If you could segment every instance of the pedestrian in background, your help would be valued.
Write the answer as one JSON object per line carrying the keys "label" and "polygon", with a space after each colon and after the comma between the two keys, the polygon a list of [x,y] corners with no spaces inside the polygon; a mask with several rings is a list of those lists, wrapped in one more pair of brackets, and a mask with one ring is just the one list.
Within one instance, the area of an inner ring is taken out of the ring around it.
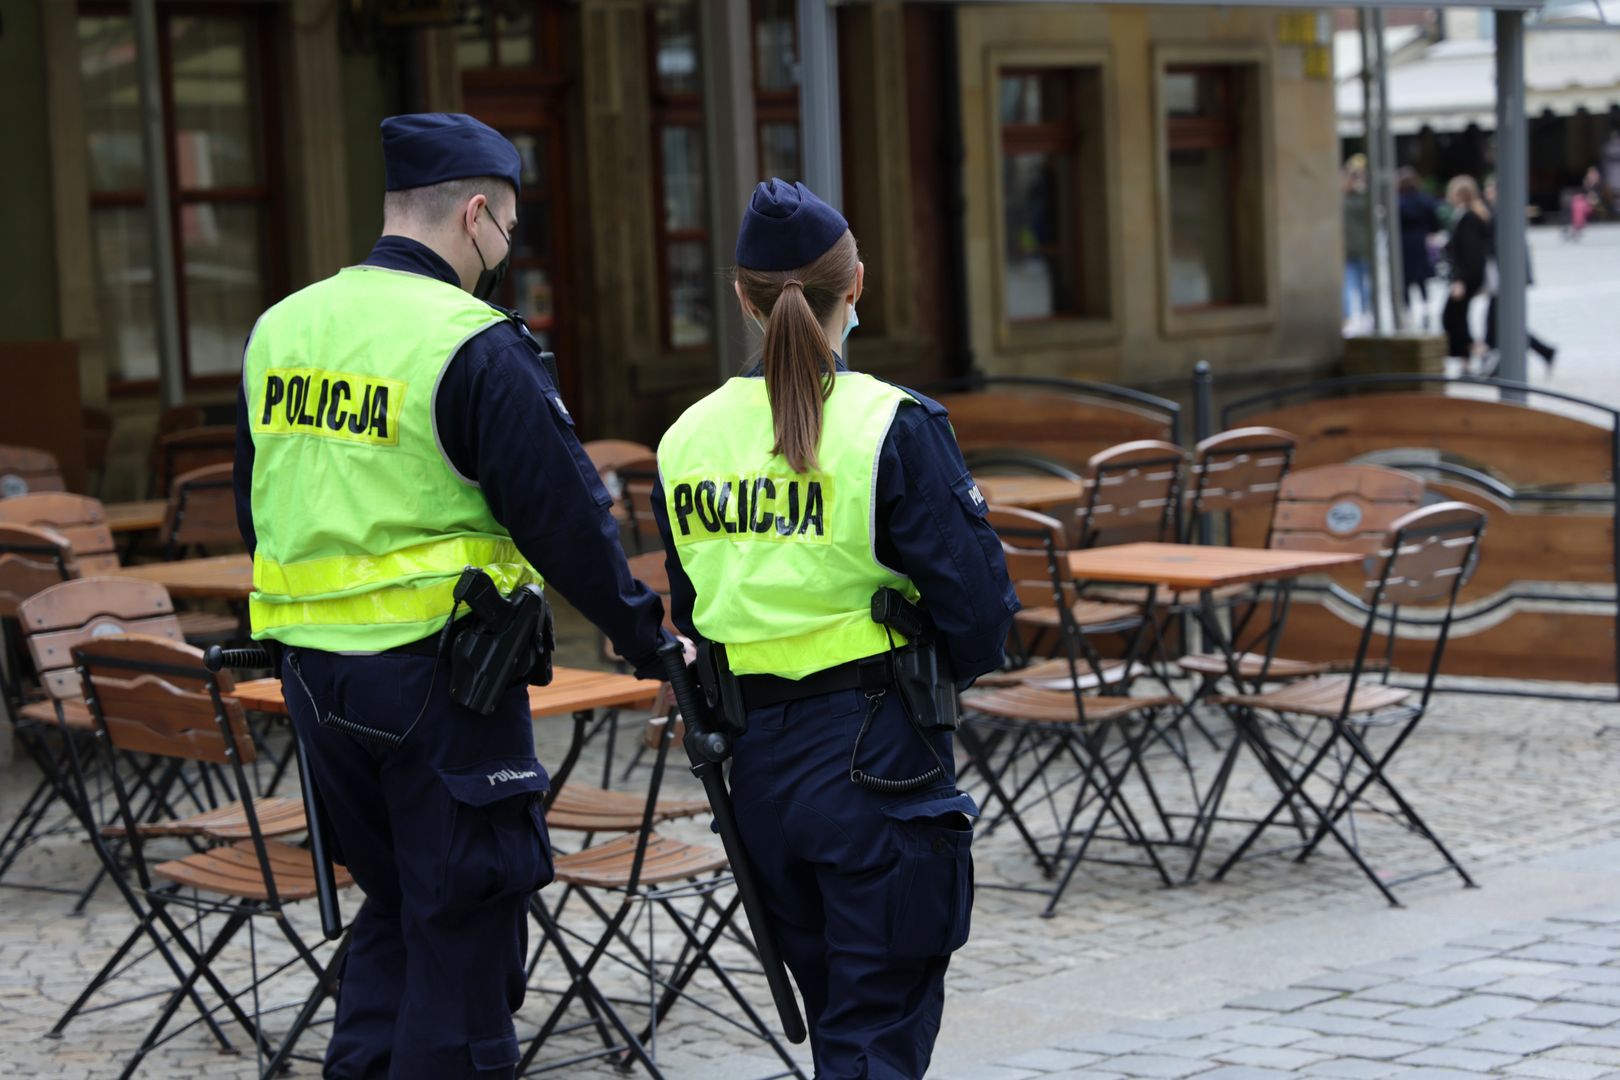
{"label": "pedestrian in background", "polygon": [[1368,198],[1365,154],[1356,154],[1346,160],[1343,171],[1343,224],[1345,244],[1345,261],[1343,295],[1343,316],[1347,325],[1355,326],[1371,319],[1373,298],[1371,288],[1369,238],[1367,228]]}
{"label": "pedestrian in background", "polygon": [[1432,318],[1428,297],[1428,283],[1435,275],[1435,266],[1429,247],[1430,237],[1442,231],[1437,202],[1423,190],[1419,176],[1412,167],[1401,167],[1398,176],[1398,210],[1405,299],[1410,308],[1415,304],[1419,323],[1425,327],[1430,325]]}
{"label": "pedestrian in background", "polygon": [[1492,219],[1490,209],[1481,196],[1477,183],[1472,176],[1460,175],[1452,178],[1447,189],[1447,202],[1453,209],[1446,248],[1450,280],[1448,296],[1442,315],[1442,323],[1447,339],[1447,355],[1468,362],[1484,350],[1484,346],[1473,339],[1468,318],[1471,302],[1485,289],[1487,269],[1493,254]]}
{"label": "pedestrian in background", "polygon": [[[1497,322],[1497,298],[1499,287],[1495,273],[1487,273],[1487,289],[1489,296],[1486,317],[1486,348],[1490,356],[1485,374],[1494,374],[1499,364]],[[1527,329],[1527,345],[1551,368],[1556,358],[1556,349]],[[1485,203],[1494,210],[1497,205],[1497,189],[1494,177],[1486,181],[1484,196]],[[1528,239],[1524,251],[1525,283],[1527,287],[1534,284]]]}

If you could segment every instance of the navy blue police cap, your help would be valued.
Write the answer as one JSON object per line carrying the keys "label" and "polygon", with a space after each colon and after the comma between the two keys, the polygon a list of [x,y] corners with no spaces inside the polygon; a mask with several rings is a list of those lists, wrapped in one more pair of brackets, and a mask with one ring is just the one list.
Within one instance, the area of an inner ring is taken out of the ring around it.
{"label": "navy blue police cap", "polygon": [[820,199],[802,183],[790,184],[777,178],[758,184],[744,215],[737,241],[735,259],[738,266],[757,271],[787,271],[807,266],[831,248],[849,228],[847,221],[838,211]]}
{"label": "navy blue police cap", "polygon": [[423,187],[461,178],[491,176],[505,179],[520,193],[521,161],[515,146],[493,128],[467,115],[450,113],[421,113],[387,117],[381,124],[387,191],[395,191]]}

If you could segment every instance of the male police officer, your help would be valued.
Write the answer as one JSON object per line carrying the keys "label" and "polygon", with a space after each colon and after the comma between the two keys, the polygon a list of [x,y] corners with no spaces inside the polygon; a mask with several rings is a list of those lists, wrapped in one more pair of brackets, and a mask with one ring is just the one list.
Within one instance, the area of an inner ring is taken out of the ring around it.
{"label": "male police officer", "polygon": [[282,671],[289,709],[310,760],[341,860],[367,895],[354,923],[325,1075],[335,1079],[512,1077],[519,1054],[511,1016],[523,999],[527,900],[551,875],[551,855],[538,799],[549,782],[535,755],[525,688],[514,685],[489,717],[452,702],[438,638],[453,609],[452,589],[464,566],[482,566],[504,592],[545,575],[639,668],[652,669],[663,635],[659,600],[629,575],[605,492],[573,433],[571,419],[521,320],[486,303],[512,254],[520,157],[508,140],[470,116],[429,114],[392,117],[381,125],[387,182],[383,235],[364,263],[293,294],[260,317],[246,349],[239,409],[236,479],[239,520],[254,561],[253,635],[286,645]]}

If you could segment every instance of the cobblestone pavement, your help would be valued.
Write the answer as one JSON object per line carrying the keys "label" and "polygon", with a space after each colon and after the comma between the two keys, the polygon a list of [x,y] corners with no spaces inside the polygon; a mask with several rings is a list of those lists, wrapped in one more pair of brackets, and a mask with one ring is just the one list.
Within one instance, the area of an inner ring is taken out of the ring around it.
{"label": "cobblestone pavement", "polygon": [[[1620,894],[1620,843],[1604,849],[1620,832],[1620,732],[1599,734],[1620,720],[1616,706],[1446,694],[1398,758],[1393,774],[1484,887],[1464,891],[1453,876],[1432,877],[1401,888],[1405,910],[1390,910],[1341,853],[1325,852],[1301,866],[1279,857],[1243,862],[1225,881],[1164,890],[1143,869],[1085,866],[1054,919],[1039,919],[1040,898],[986,887],[978,890],[973,938],[954,960],[935,1074],[943,1077],[1015,1077],[1045,1071],[1156,1076],[1219,1068],[1274,1068],[1286,1058],[1360,1077],[1375,1059],[1394,1071],[1425,1050],[1495,1053],[1524,1026],[1576,1022],[1528,1015],[1542,1006],[1515,993],[1540,987],[1571,1016],[1620,1002],[1601,1000],[1619,926],[1558,920]],[[151,999],[81,1017],[59,1041],[41,1036],[128,930],[131,919],[115,891],[102,889],[81,918],[68,915],[68,897],[0,889],[0,1076],[112,1077],[156,1010]],[[696,1005],[680,1004],[659,1034],[658,1053],[670,1077],[761,1077],[772,1071],[763,1047]],[[141,1076],[244,1078],[256,1075],[251,1055],[222,1057],[195,1026],[154,1052]],[[16,880],[77,886],[95,865],[86,844],[63,835],[32,848],[12,872]],[[1039,874],[1010,830],[998,829],[975,843],[980,883],[1039,884]],[[1362,844],[1380,867],[1399,873],[1433,860],[1404,833],[1371,819],[1358,823]],[[1601,1062],[1567,1056],[1591,1044],[1561,1039],[1512,1059],[1538,1076],[1598,1075],[1590,1072],[1533,1072]],[[1268,806],[1269,783],[1246,762],[1236,775],[1230,806],[1238,814]],[[1437,987],[1384,1005],[1452,1008],[1441,1017],[1374,1016],[1376,994],[1402,994],[1407,984]],[[120,980],[120,994],[161,991],[171,981],[149,960]],[[294,971],[263,987],[264,1007],[298,1001],[308,982]],[[542,758],[554,762],[567,738],[566,721],[546,720],[536,726]],[[221,969],[234,988],[249,984],[244,938],[227,949]],[[15,808],[33,776],[27,766],[3,770],[3,807]],[[1174,809],[1178,771],[1162,752],[1152,767]],[[519,1033],[537,1028],[548,998],[537,991],[519,1016]],[[1511,999],[1527,1007],[1465,1024],[1467,1010]],[[586,1032],[547,1046],[542,1061],[588,1047]],[[260,926],[261,971],[288,955]],[[1338,992],[1318,977],[1342,970],[1373,981]],[[669,956],[670,927],[637,922],[636,941],[651,933]],[[614,993],[645,1001],[646,984],[613,976]],[[1232,1021],[1194,1032],[1228,1002],[1236,1009],[1280,1015],[1219,1014]],[[702,823],[666,830],[687,839],[712,841]],[[697,794],[684,770],[674,770],[670,794]],[[1216,860],[1237,841],[1235,827],[1215,833]],[[1216,755],[1194,745],[1195,769],[1208,776]],[[608,1065],[581,1065],[561,1074],[611,1077]],[[1281,987],[1300,987],[1261,1007],[1251,995]],[[723,1008],[713,980],[701,978],[701,1000]],[[566,924],[588,932],[594,925],[574,903]],[[599,742],[580,767],[584,778],[601,769]],[[1258,1040],[1302,1037],[1273,1045],[1224,1037],[1236,1027]],[[557,965],[542,963],[537,981],[555,988]],[[1494,971],[1485,984],[1434,982]],[[315,914],[299,909],[294,924],[312,934]],[[767,1001],[760,982],[743,979],[755,1001]],[[316,1031],[306,1045],[318,1053],[325,1032]],[[1379,1038],[1399,1053],[1377,1058]],[[1119,1043],[1084,1041],[1114,1031]],[[619,761],[633,743],[627,723]],[[1451,940],[1456,951],[1426,951]]]}
{"label": "cobblestone pavement", "polygon": [[1388,961],[1328,972],[1287,987],[1236,998],[1225,1007],[1078,1036],[986,1066],[942,1069],[939,1080],[1023,1080],[1030,1077],[1108,1079],[1119,1077],[1222,1080],[1277,1080],[1292,1075],[1350,1079],[1465,1080],[1487,1075],[1573,1080],[1620,1077],[1620,901],[1549,919],[1523,922]]}

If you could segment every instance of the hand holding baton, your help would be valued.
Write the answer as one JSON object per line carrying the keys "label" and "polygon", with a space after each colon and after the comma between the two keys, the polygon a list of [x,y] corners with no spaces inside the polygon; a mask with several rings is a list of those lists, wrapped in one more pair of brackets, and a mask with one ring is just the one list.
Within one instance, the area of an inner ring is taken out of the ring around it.
{"label": "hand holding baton", "polygon": [[671,641],[658,650],[666,681],[670,684],[686,728],[684,744],[694,774],[702,784],[711,807],[717,827],[759,955],[760,961],[787,1039],[796,1044],[806,1040],[806,1030],[762,900],[737,827],[734,810],[722,771],[722,764],[731,752],[729,736],[716,729],[702,695],[697,692],[679,644]]}
{"label": "hand holding baton", "polygon": [[[327,940],[336,940],[344,934],[344,928],[338,903],[335,877],[321,823],[318,792],[315,787],[303,742],[293,729],[293,738],[304,805],[323,934]],[[205,651],[204,662],[209,671],[217,672],[223,668],[271,667],[271,655],[262,647],[223,649],[216,644]]]}

